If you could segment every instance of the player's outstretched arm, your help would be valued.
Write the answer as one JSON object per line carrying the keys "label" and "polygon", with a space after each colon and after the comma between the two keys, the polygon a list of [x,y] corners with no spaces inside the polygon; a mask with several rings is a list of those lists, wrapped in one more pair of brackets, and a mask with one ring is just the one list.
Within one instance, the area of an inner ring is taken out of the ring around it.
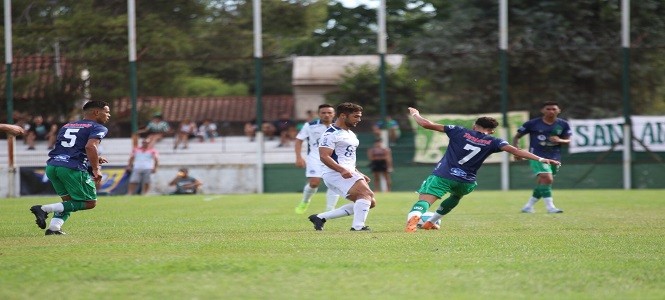
{"label": "player's outstretched arm", "polygon": [[515,147],[511,145],[507,145],[503,147],[502,146],[501,150],[508,152],[512,154],[516,157],[538,161],[542,163],[550,164],[558,166],[562,164],[559,161],[540,157],[532,153]]}
{"label": "player's outstretched arm", "polygon": [[419,112],[416,108],[408,107],[409,113],[420,126],[426,129],[442,132],[444,132],[445,128],[444,125],[435,123],[431,121],[420,116]]}
{"label": "player's outstretched arm", "polygon": [[510,153],[517,157],[538,161],[542,163],[557,165],[558,166],[562,164],[558,161],[550,159],[543,158],[533,154],[529,152],[515,147],[511,145],[506,145],[501,148],[502,152],[503,151],[509,152]]}

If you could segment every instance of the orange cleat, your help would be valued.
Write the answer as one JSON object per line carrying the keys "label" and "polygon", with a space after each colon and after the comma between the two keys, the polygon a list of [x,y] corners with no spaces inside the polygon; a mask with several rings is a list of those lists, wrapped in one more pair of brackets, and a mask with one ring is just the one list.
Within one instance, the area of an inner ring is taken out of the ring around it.
{"label": "orange cleat", "polygon": [[420,216],[414,215],[408,220],[405,228],[405,232],[415,232],[417,229],[418,224],[420,220]]}
{"label": "orange cleat", "polygon": [[440,228],[440,226],[429,221],[426,221],[422,226],[421,228],[425,230],[439,230]]}

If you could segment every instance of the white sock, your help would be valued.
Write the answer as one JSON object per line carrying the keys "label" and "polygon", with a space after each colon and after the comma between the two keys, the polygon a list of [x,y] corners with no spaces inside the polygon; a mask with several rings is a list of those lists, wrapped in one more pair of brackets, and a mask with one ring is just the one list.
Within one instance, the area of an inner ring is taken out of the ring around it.
{"label": "white sock", "polygon": [[62,212],[64,211],[64,207],[62,203],[52,203],[54,204],[42,205],[41,208],[42,210],[48,213],[55,212]]}
{"label": "white sock", "polygon": [[48,229],[52,231],[60,231],[63,224],[64,224],[64,220],[59,218],[52,218]]}
{"label": "white sock", "polygon": [[435,211],[433,214],[427,221],[429,221],[433,223],[435,223],[440,220],[443,216],[444,215],[441,215]]}
{"label": "white sock", "polygon": [[371,204],[370,200],[363,199],[359,199],[355,201],[353,208],[354,213],[352,227],[357,230],[363,229],[361,228],[365,226],[365,221],[369,212]]}
{"label": "white sock", "polygon": [[336,209],[329,211],[324,212],[317,215],[319,218],[323,218],[327,220],[353,215],[354,213],[354,203],[349,203],[347,204],[342,206]]}
{"label": "white sock", "polygon": [[535,204],[535,203],[539,201],[539,199],[534,197],[531,197],[528,201],[524,207],[524,209],[531,209]]}
{"label": "white sock", "polygon": [[417,215],[418,217],[422,217],[422,214],[424,214],[420,211],[412,211],[407,214],[407,218],[406,220],[408,223],[408,220],[412,217]]}
{"label": "white sock", "polygon": [[327,202],[326,210],[329,211],[334,210],[338,201],[339,197],[339,195],[338,195],[330,189],[328,189],[326,195],[326,204]]}
{"label": "white sock", "polygon": [[553,198],[551,197],[546,197],[548,198],[543,198],[543,200],[548,211],[554,210],[558,209],[554,206],[553,202]]}
{"label": "white sock", "polygon": [[303,191],[303,197],[302,202],[307,203],[309,203],[314,194],[318,191],[318,187],[316,188],[314,188],[310,187],[309,183],[307,183],[304,188]]}

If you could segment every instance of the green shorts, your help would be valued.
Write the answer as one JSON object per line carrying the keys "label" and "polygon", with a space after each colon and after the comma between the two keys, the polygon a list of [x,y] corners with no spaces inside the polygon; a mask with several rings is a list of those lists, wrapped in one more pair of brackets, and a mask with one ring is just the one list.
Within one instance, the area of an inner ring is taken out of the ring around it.
{"label": "green shorts", "polygon": [[81,171],[59,166],[46,166],[46,174],[59,197],[68,195],[75,201],[86,201],[97,200],[95,183],[88,172]]}
{"label": "green shorts", "polygon": [[529,160],[530,166],[533,173],[537,176],[538,174],[545,173],[551,173],[554,177],[558,172],[559,166],[550,165],[550,164],[543,163],[533,160]]}
{"label": "green shorts", "polygon": [[476,187],[478,183],[472,182],[474,183],[461,182],[443,178],[435,175],[431,175],[426,178],[417,192],[420,194],[428,194],[436,196],[437,198],[441,198],[447,193],[460,197],[460,198],[472,192]]}

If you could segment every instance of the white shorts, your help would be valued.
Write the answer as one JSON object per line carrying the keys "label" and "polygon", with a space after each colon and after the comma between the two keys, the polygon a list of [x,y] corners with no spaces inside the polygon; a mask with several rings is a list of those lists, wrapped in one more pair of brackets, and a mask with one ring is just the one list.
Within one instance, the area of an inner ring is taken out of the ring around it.
{"label": "white shorts", "polygon": [[316,177],[321,178],[323,173],[324,165],[318,158],[315,158],[307,156],[306,159],[306,174],[305,174],[307,178]]}
{"label": "white shorts", "polygon": [[339,172],[327,172],[322,175],[323,180],[327,187],[337,194],[343,196],[345,199],[348,195],[348,192],[352,187],[358,180],[364,180],[364,176],[356,172],[352,172],[353,177],[349,178],[343,178]]}

